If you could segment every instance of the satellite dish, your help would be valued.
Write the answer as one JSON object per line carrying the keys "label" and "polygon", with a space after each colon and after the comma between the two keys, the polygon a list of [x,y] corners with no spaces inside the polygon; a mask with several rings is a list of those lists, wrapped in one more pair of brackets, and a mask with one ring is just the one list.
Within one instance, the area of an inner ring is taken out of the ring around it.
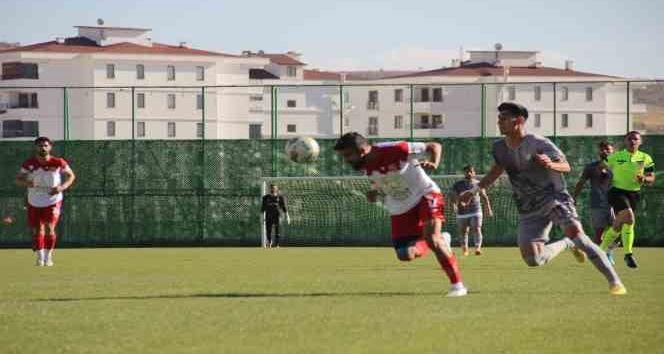
{"label": "satellite dish", "polygon": [[97,25],[102,26],[104,25],[104,20],[100,18],[98,18],[97,21]]}
{"label": "satellite dish", "polygon": [[494,46],[495,50],[499,51],[503,49],[503,45],[500,43],[496,43]]}

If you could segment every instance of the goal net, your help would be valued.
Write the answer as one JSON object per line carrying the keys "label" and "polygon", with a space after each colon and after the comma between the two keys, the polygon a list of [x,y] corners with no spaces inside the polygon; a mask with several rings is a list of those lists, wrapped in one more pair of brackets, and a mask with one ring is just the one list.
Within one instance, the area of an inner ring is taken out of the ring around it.
{"label": "goal net", "polygon": [[[291,223],[287,225],[285,217],[281,217],[280,230],[280,245],[285,246],[391,246],[390,218],[387,210],[380,199],[377,203],[368,203],[365,196],[369,186],[368,178],[361,176],[341,177],[272,177],[262,179],[262,195],[269,193],[269,187],[272,183],[277,185],[281,194],[285,196]],[[486,191],[493,206],[494,218],[484,218],[483,232],[485,245],[515,245],[518,213],[512,199],[508,180],[503,176]],[[463,175],[430,176],[440,187],[446,199],[445,212],[446,222],[442,229],[453,235],[453,246],[457,246],[456,220],[449,198],[450,189],[456,181],[463,179]],[[266,245],[266,230],[261,219],[262,245]]]}

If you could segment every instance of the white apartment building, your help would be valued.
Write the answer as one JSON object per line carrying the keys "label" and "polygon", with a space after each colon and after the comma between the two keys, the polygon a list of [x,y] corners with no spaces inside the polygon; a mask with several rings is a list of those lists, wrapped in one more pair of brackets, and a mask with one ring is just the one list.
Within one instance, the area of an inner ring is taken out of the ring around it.
{"label": "white apartment building", "polygon": [[[270,138],[274,131],[280,139],[303,135],[331,139],[343,132],[358,131],[372,137],[406,138],[413,132],[415,137],[464,137],[497,135],[495,107],[502,101],[516,101],[529,108],[531,116],[528,122],[530,130],[543,135],[553,135],[555,110],[556,135],[591,135],[622,134],[626,128],[626,85],[620,78],[574,71],[570,61],[565,69],[542,67],[537,60],[537,52],[511,51],[471,51],[469,61],[455,61],[451,67],[419,72],[361,72],[340,73],[309,70],[296,52],[271,54],[260,51],[233,55],[190,48],[185,42],[175,46],[151,42],[151,29],[95,26],[76,26],[78,36],[0,50],[0,137],[6,139],[27,139],[44,134],[58,140],[64,138],[67,123],[68,139],[198,139],[229,139]],[[646,107],[633,101],[629,108],[630,114],[642,114]]]}
{"label": "white apartment building", "polygon": [[[3,138],[33,137],[38,134],[60,139],[64,137],[65,114],[68,116],[69,139],[128,139],[132,137],[132,116],[134,121],[133,134],[136,138],[159,139],[195,139],[204,136],[213,139],[226,137],[247,138],[250,130],[246,125],[244,134],[234,136],[225,132],[224,123],[248,118],[248,88],[208,88],[204,90],[202,86],[229,85],[248,85],[250,68],[267,66],[270,60],[258,57],[245,57],[190,48],[185,43],[175,46],[152,42],[150,38],[151,29],[138,28],[77,26],[78,36],[0,51],[0,119]],[[245,97],[246,102],[237,103],[237,97]],[[65,112],[65,98],[69,103]],[[206,126],[203,132],[203,118]]]}
{"label": "white apartment building", "polygon": [[[544,67],[537,61],[537,51],[496,51],[470,51],[470,60],[462,62],[455,59],[450,67],[408,74],[380,80],[364,81],[363,83],[390,85],[358,89],[351,86],[349,102],[355,108],[346,123],[347,129],[361,132],[374,137],[409,137],[411,126],[415,137],[455,137],[494,136],[499,134],[496,122],[496,108],[501,102],[508,101],[517,102],[526,106],[531,114],[527,124],[530,131],[544,135],[553,135],[555,121],[555,134],[560,135],[600,135],[623,134],[627,128],[627,84],[617,77],[573,71],[572,62],[568,61],[564,69]],[[629,116],[645,112],[645,106],[630,101]]]}

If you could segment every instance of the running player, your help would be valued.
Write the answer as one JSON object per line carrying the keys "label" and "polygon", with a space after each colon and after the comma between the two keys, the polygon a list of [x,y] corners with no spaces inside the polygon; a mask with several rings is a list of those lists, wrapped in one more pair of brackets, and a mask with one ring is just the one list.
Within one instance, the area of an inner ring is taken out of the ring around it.
{"label": "running player", "polygon": [[[526,108],[514,103],[502,103],[498,108],[498,123],[500,131],[506,137],[493,143],[492,151],[495,161],[490,170],[477,186],[462,196],[461,200],[466,202],[482,189],[492,184],[503,172],[507,172],[512,186],[514,200],[519,211],[518,242],[523,260],[531,267],[544,265],[564,250],[572,249],[578,262],[584,263],[586,255],[594,265],[606,278],[609,284],[609,293],[616,295],[626,294],[626,290],[606,255],[584,232],[580,223],[571,197],[567,191],[565,179],[562,174],[570,171],[570,167],[563,154],[555,144],[543,137],[526,133],[525,128],[528,112]],[[552,223],[559,225],[566,237],[558,241],[548,243]]]}
{"label": "running player", "polygon": [[[36,266],[53,266],[53,252],[57,238],[55,230],[59,219],[63,196],[62,192],[71,186],[75,179],[74,173],[64,159],[53,156],[50,153],[53,145],[50,139],[46,137],[39,137],[34,141],[35,153],[33,157],[23,162],[19,173],[16,178],[16,183],[21,186],[27,187],[28,191],[27,202],[27,213],[28,223],[32,233],[32,248],[37,256]],[[61,174],[65,175],[65,181],[61,184]]]}
{"label": "running player", "polygon": [[[444,199],[437,184],[425,173],[424,169],[435,170],[439,165],[442,152],[440,144],[434,142],[424,143],[392,142],[371,145],[360,133],[352,132],[342,136],[335,145],[335,151],[355,169],[365,171],[370,181],[370,189],[367,193],[368,202],[376,202],[379,193],[385,196],[384,203],[391,215],[392,239],[397,258],[402,261],[410,261],[425,255],[429,249],[433,250],[438,262],[452,284],[447,296],[452,297],[465,296],[468,292],[462,281],[457,261],[450,247],[449,233],[445,239],[441,231],[444,220]],[[425,153],[429,153],[429,157],[420,161]]]}
{"label": "running player", "polygon": [[451,202],[456,213],[457,229],[457,233],[460,240],[463,256],[468,256],[468,240],[469,232],[474,235],[474,239],[475,255],[482,255],[481,247],[483,238],[482,233],[482,224],[483,220],[482,205],[484,205],[487,217],[492,217],[493,213],[490,201],[484,189],[480,190],[480,192],[471,199],[469,203],[464,203],[457,199],[464,192],[472,188],[480,182],[475,177],[476,174],[474,165],[468,165],[463,168],[465,178],[456,182],[450,190]]}

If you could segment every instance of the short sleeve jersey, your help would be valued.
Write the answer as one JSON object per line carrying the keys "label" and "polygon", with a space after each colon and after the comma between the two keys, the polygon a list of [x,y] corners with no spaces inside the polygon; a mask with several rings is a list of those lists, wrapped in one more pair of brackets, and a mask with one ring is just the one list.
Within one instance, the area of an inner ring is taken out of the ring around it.
{"label": "short sleeve jersey", "polygon": [[433,192],[440,192],[439,188],[431,178],[427,175],[418,162],[418,157],[426,152],[426,143],[392,142],[374,144],[372,150],[373,158],[365,163],[361,168],[385,196],[385,204],[391,215],[403,214],[417,205],[423,196]]}
{"label": "short sleeve jersey", "polygon": [[654,172],[655,165],[651,157],[647,154],[638,150],[632,154],[626,148],[615,153],[608,156],[607,160],[607,164],[612,173],[613,178],[612,183],[613,187],[628,191],[640,191],[641,185],[634,177],[639,174],[643,175],[646,172]]}
{"label": "short sleeve jersey", "polygon": [[534,134],[527,134],[517,148],[511,148],[504,139],[499,139],[493,144],[492,151],[496,164],[500,166],[507,172],[513,191],[513,198],[521,215],[535,214],[561,200],[570,201],[571,197],[567,190],[565,180],[560,172],[549,170],[538,164],[533,158],[536,154],[545,154],[554,162],[564,161],[565,157],[558,147],[548,139]]}
{"label": "short sleeve jersey", "polygon": [[611,185],[611,171],[603,172],[599,169],[600,161],[595,161],[586,165],[583,170],[582,177],[589,180],[591,188],[590,195],[590,204],[591,208],[601,208],[606,209],[610,208],[608,200],[608,191]]}
{"label": "short sleeve jersey", "polygon": [[62,192],[55,195],[50,195],[49,192],[52,188],[61,184],[61,173],[65,171],[70,171],[70,167],[64,159],[51,156],[47,161],[42,163],[38,159],[34,157],[24,161],[21,167],[20,172],[27,175],[27,179],[33,181],[36,186],[28,188],[28,203],[34,207],[47,207],[55,204],[63,199]]}
{"label": "short sleeve jersey", "polygon": [[[481,213],[481,209],[480,198],[479,193],[475,193],[469,203],[465,206],[459,206],[457,211],[457,215],[461,216],[468,215],[476,215]],[[464,192],[472,189],[475,186],[480,184],[478,180],[469,181],[465,178],[458,181],[453,185],[451,189],[451,193],[455,194],[456,196],[460,196]]]}

